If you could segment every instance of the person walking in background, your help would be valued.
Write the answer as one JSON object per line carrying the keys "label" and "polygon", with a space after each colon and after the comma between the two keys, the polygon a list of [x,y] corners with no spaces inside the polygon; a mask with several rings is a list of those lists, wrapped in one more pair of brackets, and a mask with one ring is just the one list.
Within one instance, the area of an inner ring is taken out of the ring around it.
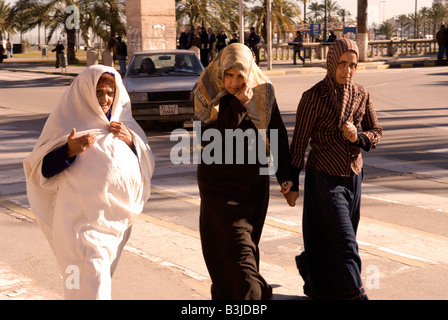
{"label": "person walking in background", "polygon": [[[208,130],[218,131],[223,138],[221,144],[216,145],[214,152],[216,161],[209,162],[203,161],[198,165],[197,177],[201,200],[200,211],[200,230],[203,255],[212,281],[211,295],[213,300],[248,300],[271,299],[272,289],[259,272],[260,254],[258,247],[267,211],[269,198],[269,173],[262,174],[262,169],[267,169],[267,156],[270,144],[279,149],[273,157],[277,169],[276,176],[282,194],[287,194],[291,186],[288,141],[287,133],[278,108],[273,87],[269,80],[255,64],[251,50],[245,45],[237,43],[226,46],[202,73],[197,83],[195,94],[195,116],[202,122],[204,133]],[[246,139],[241,145],[237,143],[232,150],[228,149],[228,145],[224,139],[231,130],[245,134],[254,131],[254,140]],[[259,159],[251,162],[248,151],[258,149]],[[263,133],[278,132],[278,139],[274,140],[273,133],[267,137]],[[208,143],[203,143],[204,151]]]}
{"label": "person walking in background", "polygon": [[260,60],[260,55],[261,39],[259,35],[255,32],[255,28],[253,27],[250,28],[250,33],[248,39],[248,45],[251,49],[253,52],[255,56],[255,60],[258,67],[259,66]]}
{"label": "person walking in background", "polygon": [[304,251],[295,258],[298,269],[304,281],[304,293],[311,298],[320,299],[367,299],[361,278],[361,260],[359,255],[356,234],[360,216],[361,194],[361,184],[363,176],[361,149],[368,151],[374,149],[382,136],[382,129],[378,121],[370,94],[362,87],[352,81],[358,62],[358,48],[355,42],[349,39],[341,39],[333,42],[329,49],[327,57],[327,73],[326,77],[304,93],[298,105],[295,128],[291,144],[292,176],[294,187],[285,196],[290,206],[294,206],[298,195],[298,179],[300,171],[304,169],[305,153],[310,140],[312,148],[307,156],[303,206],[303,229]]}
{"label": "person walking in background", "polygon": [[215,54],[216,36],[214,32],[213,34],[213,30],[212,28],[208,28],[209,47],[209,62],[213,60]]}
{"label": "person walking in background", "polygon": [[123,248],[130,235],[131,227],[150,195],[150,183],[154,167],[154,159],[145,134],[132,117],[129,97],[115,68],[97,65],[87,68],[76,77],[48,118],[33,151],[23,162],[27,186],[27,195],[32,209],[58,261],[65,284],[64,290],[66,299],[111,299],[111,279]]}
{"label": "person walking in background", "polygon": [[[447,46],[448,34],[445,25],[441,25],[441,27],[437,33],[436,35],[436,39],[438,44],[438,54],[437,61],[439,62],[443,61],[444,55],[446,54],[447,50]],[[447,54],[447,58],[448,60],[448,56]]]}
{"label": "person walking in background", "polygon": [[201,27],[201,32],[200,37],[201,41],[200,46],[200,59],[203,66],[205,68],[208,66],[209,62],[209,53],[210,47],[209,42],[209,38],[207,33],[205,27]]}
{"label": "person walking in background", "polygon": [[222,29],[220,29],[219,33],[216,37],[217,41],[216,44],[216,48],[218,51],[218,52],[223,49],[226,45],[226,42],[227,36],[224,30]]}
{"label": "person walking in background", "polygon": [[238,43],[238,34],[236,33],[232,33],[232,37],[229,41],[229,44],[236,43]]}
{"label": "person walking in background", "polygon": [[116,45],[117,43],[116,36],[114,33],[109,40],[107,45],[108,49],[111,53],[112,54],[112,58],[115,64],[115,62],[116,58],[117,60],[116,53]]}
{"label": "person walking in background", "polygon": [[294,42],[293,57],[293,64],[296,65],[296,56],[297,54],[300,60],[301,60],[303,64],[305,63],[305,59],[301,56],[301,50],[303,46],[303,38],[301,34],[301,31],[296,31],[296,36],[293,42]]}
{"label": "person walking in background", "polygon": [[55,68],[59,68],[61,64],[60,58],[60,54],[63,54],[65,49],[61,41],[58,41],[57,45],[56,46],[52,51],[53,52],[57,51],[56,52],[56,63]]}
{"label": "person walking in background", "polygon": [[7,58],[13,58],[13,47],[11,41],[10,43],[10,39],[7,39],[6,47],[7,53]]}
{"label": "person walking in background", "polygon": [[127,51],[127,45],[123,42],[121,36],[117,37],[116,52],[117,59],[119,62],[120,70],[120,74],[123,75],[126,73],[126,69]]}

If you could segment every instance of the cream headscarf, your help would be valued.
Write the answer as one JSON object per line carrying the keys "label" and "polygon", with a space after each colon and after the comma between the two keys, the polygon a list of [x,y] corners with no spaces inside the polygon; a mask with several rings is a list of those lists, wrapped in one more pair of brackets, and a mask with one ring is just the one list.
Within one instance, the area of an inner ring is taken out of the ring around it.
{"label": "cream headscarf", "polygon": [[195,96],[195,112],[196,118],[207,124],[217,119],[219,112],[219,100],[228,93],[224,86],[224,72],[232,67],[241,73],[247,86],[253,89],[254,94],[252,100],[245,106],[248,110],[248,115],[258,129],[267,129],[269,124],[272,110],[275,100],[274,88],[267,77],[263,73],[254,61],[252,52],[246,45],[235,43],[225,47],[209,65],[203,72],[197,82],[197,87],[194,92]]}

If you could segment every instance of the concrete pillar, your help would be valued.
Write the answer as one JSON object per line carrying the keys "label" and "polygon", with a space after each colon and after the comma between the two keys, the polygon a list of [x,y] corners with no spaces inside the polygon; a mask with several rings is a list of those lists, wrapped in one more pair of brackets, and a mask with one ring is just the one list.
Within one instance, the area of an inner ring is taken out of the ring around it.
{"label": "concrete pillar", "polygon": [[94,49],[90,49],[87,53],[87,67],[98,64],[98,52]]}
{"label": "concrete pillar", "polygon": [[114,66],[113,55],[112,53],[109,49],[105,49],[102,53],[102,64],[106,66]]}
{"label": "concrete pillar", "polygon": [[126,0],[127,37],[128,57],[137,51],[159,49],[176,49],[176,35],[175,0],[162,1],[158,0]]}

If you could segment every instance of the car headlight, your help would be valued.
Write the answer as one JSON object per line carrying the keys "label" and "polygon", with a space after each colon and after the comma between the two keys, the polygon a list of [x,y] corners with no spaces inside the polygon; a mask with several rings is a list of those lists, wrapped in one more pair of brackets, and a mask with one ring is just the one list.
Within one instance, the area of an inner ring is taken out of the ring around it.
{"label": "car headlight", "polygon": [[147,93],[137,92],[130,92],[129,95],[132,103],[139,103],[148,102],[148,95]]}

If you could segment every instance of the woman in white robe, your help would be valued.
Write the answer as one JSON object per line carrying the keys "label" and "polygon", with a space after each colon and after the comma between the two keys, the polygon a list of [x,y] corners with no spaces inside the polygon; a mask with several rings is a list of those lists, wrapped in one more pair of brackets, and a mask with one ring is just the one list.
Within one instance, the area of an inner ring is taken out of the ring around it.
{"label": "woman in white robe", "polygon": [[[123,85],[120,75],[114,68],[97,65],[88,68],[79,75],[65,92],[60,101],[50,115],[32,152],[24,161],[24,168],[27,184],[27,193],[31,208],[57,258],[64,279],[65,299],[111,299],[111,277],[124,245],[129,237],[131,225],[141,211],[150,194],[150,182],[154,168],[154,159],[144,132],[132,117],[129,97]],[[43,172],[54,169],[56,161],[47,161],[46,170],[44,158],[60,152],[65,159],[63,168],[44,176]]]}

